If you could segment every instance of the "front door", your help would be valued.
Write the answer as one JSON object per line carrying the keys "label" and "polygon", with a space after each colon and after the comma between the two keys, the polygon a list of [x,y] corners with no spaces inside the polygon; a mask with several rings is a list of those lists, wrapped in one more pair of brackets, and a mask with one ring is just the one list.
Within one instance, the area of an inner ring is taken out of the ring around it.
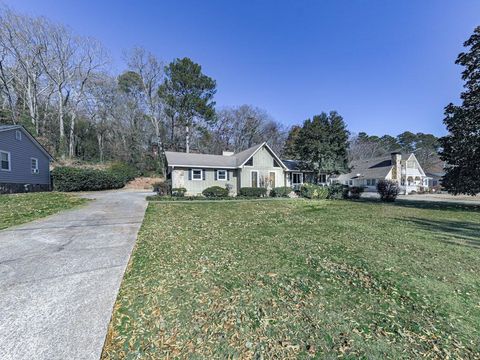
{"label": "front door", "polygon": [[251,187],[257,188],[258,186],[258,172],[256,171],[252,171],[251,174]]}
{"label": "front door", "polygon": [[274,172],[270,172],[270,184],[271,188],[275,188],[276,186],[276,173]]}

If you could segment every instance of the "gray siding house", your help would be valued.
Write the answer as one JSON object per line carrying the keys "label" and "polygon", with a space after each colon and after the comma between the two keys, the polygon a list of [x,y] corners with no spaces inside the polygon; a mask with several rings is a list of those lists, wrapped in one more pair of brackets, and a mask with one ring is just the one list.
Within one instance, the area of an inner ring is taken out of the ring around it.
{"label": "gray siding house", "polygon": [[25,129],[19,125],[0,125],[0,193],[8,193],[38,191],[47,191],[51,190],[50,170],[49,168],[52,157],[34,137]]}
{"label": "gray siding house", "polygon": [[289,175],[289,169],[265,142],[238,153],[226,152],[220,155],[172,152],[165,152],[168,169],[167,175],[171,180],[173,188],[187,188],[187,195],[195,196],[201,194],[204,189],[213,186],[225,187],[228,183],[231,189],[229,194],[235,196],[242,187],[264,187],[270,189],[276,187],[287,186]]}

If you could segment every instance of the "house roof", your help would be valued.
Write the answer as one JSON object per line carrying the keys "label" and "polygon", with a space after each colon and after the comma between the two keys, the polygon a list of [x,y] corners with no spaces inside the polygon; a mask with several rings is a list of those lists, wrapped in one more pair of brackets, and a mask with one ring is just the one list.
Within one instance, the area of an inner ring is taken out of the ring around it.
{"label": "house roof", "polygon": [[241,167],[260,149],[265,146],[272,154],[272,156],[278,160],[282,166],[286,169],[286,167],[283,163],[273,151],[265,142],[251,147],[239,153],[231,155],[213,155],[209,154],[187,153],[166,151],[165,154],[169,166],[192,167],[199,166],[197,167],[218,168],[236,168]]}
{"label": "house roof", "polygon": [[49,153],[27,129],[21,125],[0,125],[0,132],[12,130],[20,130],[29,137],[34,144],[51,160],[53,160],[53,156]]}
{"label": "house roof", "polygon": [[313,172],[312,170],[308,170],[302,169],[301,164],[302,163],[298,160],[291,160],[282,159],[283,165],[284,163],[288,171],[292,171],[309,172]]}

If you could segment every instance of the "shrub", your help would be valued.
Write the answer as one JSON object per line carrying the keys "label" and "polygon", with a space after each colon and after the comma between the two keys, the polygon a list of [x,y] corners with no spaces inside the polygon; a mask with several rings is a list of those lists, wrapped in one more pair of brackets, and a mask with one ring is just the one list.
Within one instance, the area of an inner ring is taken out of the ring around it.
{"label": "shrub", "polygon": [[382,201],[389,202],[394,202],[396,199],[400,191],[400,189],[398,185],[395,181],[389,180],[380,180],[377,184],[377,191],[379,194]]}
{"label": "shrub", "polygon": [[268,189],[260,187],[256,188],[252,187],[241,187],[240,190],[239,194],[240,196],[249,197],[262,197],[266,195]]}
{"label": "shrub", "polygon": [[181,188],[172,188],[171,195],[175,197],[184,197],[184,196],[187,191],[187,189],[183,187],[179,187]]}
{"label": "shrub", "polygon": [[292,190],[290,187],[276,187],[271,190],[270,195],[272,197],[288,197]]}
{"label": "shrub", "polygon": [[310,199],[325,199],[327,198],[329,193],[327,188],[319,185],[306,183],[301,186],[300,191],[300,195],[303,197]]}
{"label": "shrub", "polygon": [[216,198],[223,197],[227,197],[229,193],[227,189],[219,186],[211,186],[213,187],[206,188],[202,193],[205,197],[210,198]]}
{"label": "shrub", "polygon": [[348,186],[340,184],[341,183],[333,183],[335,184],[331,184],[328,188],[328,198],[331,199],[344,199],[348,198],[348,194],[349,190],[348,191]]}
{"label": "shrub", "polygon": [[352,199],[360,199],[361,195],[364,191],[365,190],[364,187],[358,187],[354,186],[349,189],[349,197]]}
{"label": "shrub", "polygon": [[130,181],[134,179],[138,176],[138,172],[133,166],[123,163],[113,163],[107,171],[111,172],[116,177],[125,184]]}
{"label": "shrub", "polygon": [[158,182],[153,184],[153,189],[158,195],[163,196],[171,195],[171,186],[169,181],[165,181],[163,182]]}
{"label": "shrub", "polygon": [[64,167],[56,167],[51,174],[55,190],[68,192],[75,191],[92,191],[114,189],[122,188],[126,182],[123,176],[109,170],[84,169],[80,168]]}

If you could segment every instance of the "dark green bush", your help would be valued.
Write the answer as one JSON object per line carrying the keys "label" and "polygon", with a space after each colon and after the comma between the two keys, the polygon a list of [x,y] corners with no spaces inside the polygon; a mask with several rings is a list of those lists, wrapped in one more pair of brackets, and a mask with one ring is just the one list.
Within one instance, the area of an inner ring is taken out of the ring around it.
{"label": "dark green bush", "polygon": [[365,190],[364,187],[359,187],[355,186],[349,188],[349,197],[352,199],[360,199],[361,195],[364,191]]}
{"label": "dark green bush", "polygon": [[183,187],[179,188],[172,188],[171,195],[177,197],[184,197],[184,196],[187,191],[187,189]]}
{"label": "dark green bush", "polygon": [[389,202],[394,202],[396,199],[400,191],[400,189],[397,183],[397,182],[390,180],[380,180],[377,184],[377,191],[379,194],[382,201]]}
{"label": "dark green bush", "polygon": [[340,184],[341,183],[333,183],[335,184],[331,184],[328,188],[328,198],[331,199],[344,199],[348,198],[348,193],[349,191],[348,186]]}
{"label": "dark green bush", "polygon": [[288,197],[292,190],[290,187],[275,187],[277,188],[273,188],[270,192],[270,196],[273,197]]}
{"label": "dark green bush", "polygon": [[267,189],[265,188],[257,187],[259,188],[249,187],[241,187],[240,190],[239,194],[240,196],[249,197],[262,197],[266,196],[267,192]]}
{"label": "dark green bush", "polygon": [[300,195],[303,197],[310,199],[326,199],[328,196],[329,192],[327,188],[327,187],[322,186],[314,184],[310,184],[306,183],[301,186],[300,191]]}
{"label": "dark green bush", "polygon": [[203,195],[208,198],[216,198],[227,197],[229,193],[229,191],[225,188],[218,186],[214,186],[207,188],[204,190],[202,192]]}
{"label": "dark green bush", "polygon": [[162,182],[158,182],[153,184],[153,190],[159,195],[164,196],[171,195],[171,186],[170,181],[164,181]]}
{"label": "dark green bush", "polygon": [[113,163],[107,171],[111,172],[116,177],[125,184],[130,181],[134,179],[138,176],[138,172],[133,166],[123,163]]}
{"label": "dark green bush", "polygon": [[126,178],[120,174],[109,170],[84,169],[80,168],[64,167],[56,167],[51,174],[55,190],[68,192],[75,191],[92,191],[114,189],[122,188],[126,182]]}

